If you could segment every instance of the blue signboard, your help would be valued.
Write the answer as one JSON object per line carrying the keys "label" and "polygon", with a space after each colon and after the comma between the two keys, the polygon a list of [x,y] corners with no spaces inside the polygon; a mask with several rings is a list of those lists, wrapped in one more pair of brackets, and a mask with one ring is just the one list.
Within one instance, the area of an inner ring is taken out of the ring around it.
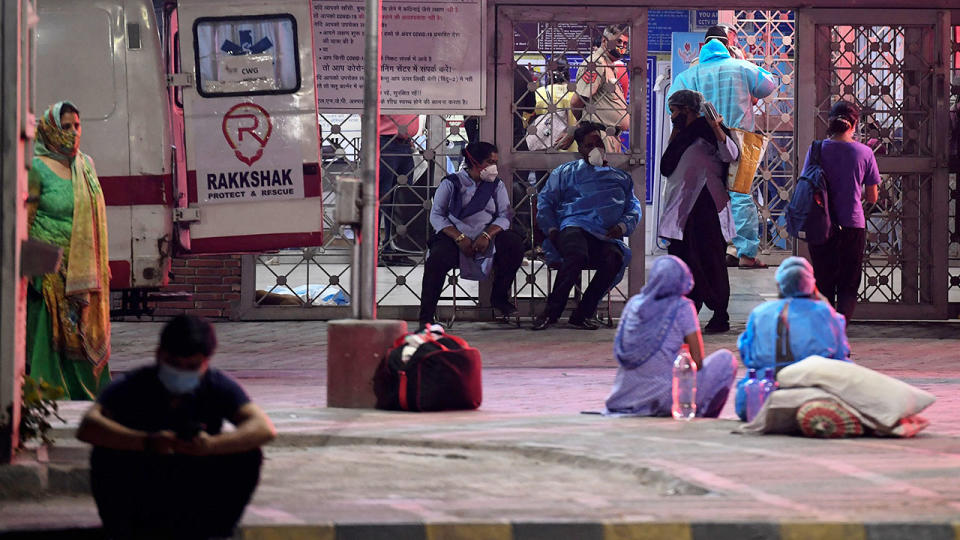
{"label": "blue signboard", "polygon": [[674,32],[685,32],[689,31],[690,17],[688,10],[648,10],[648,52],[670,52],[671,36]]}
{"label": "blue signboard", "polygon": [[705,29],[718,24],[718,10],[695,10],[693,15],[694,19],[692,26],[697,29]]}
{"label": "blue signboard", "polygon": [[653,204],[653,191],[656,177],[659,173],[654,167],[656,152],[657,152],[655,130],[657,114],[656,97],[654,93],[654,85],[657,78],[657,56],[647,56],[647,71],[646,88],[647,92],[646,115],[646,167],[645,194],[646,204]]}

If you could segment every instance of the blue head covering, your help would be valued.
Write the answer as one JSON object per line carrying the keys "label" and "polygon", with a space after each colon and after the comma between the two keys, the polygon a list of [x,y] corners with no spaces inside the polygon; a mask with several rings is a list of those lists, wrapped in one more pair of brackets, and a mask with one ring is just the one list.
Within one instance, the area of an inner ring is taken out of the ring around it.
{"label": "blue head covering", "polygon": [[676,75],[668,93],[668,101],[670,95],[681,89],[695,90],[702,93],[705,100],[711,102],[723,117],[725,125],[750,131],[754,130],[755,120],[751,98],[762,98],[771,94],[779,86],[776,80],[770,72],[751,62],[732,58],[725,45],[719,39],[711,39],[701,47],[699,55],[699,65],[693,66]]}
{"label": "blue head covering", "polygon": [[[631,299],[625,309],[615,344],[615,356],[625,368],[633,368],[642,364],[659,352],[660,346],[678,314],[678,309],[687,302],[684,296],[692,290],[694,283],[692,274],[686,264],[678,257],[667,255],[658,258],[652,265],[648,281],[639,294]],[[650,346],[645,351],[625,350],[619,335],[628,331],[631,335],[630,341],[634,343],[646,343]]]}
{"label": "blue head covering", "polygon": [[648,299],[657,300],[673,297],[683,296],[691,291],[694,285],[693,276],[685,262],[676,256],[669,255],[658,258],[652,266],[648,282],[641,291],[640,296]]}
{"label": "blue head covering", "polygon": [[781,263],[775,274],[775,278],[779,286],[781,293],[786,297],[809,296],[813,294],[815,290],[816,284],[812,266],[805,258],[793,256],[788,258]]}

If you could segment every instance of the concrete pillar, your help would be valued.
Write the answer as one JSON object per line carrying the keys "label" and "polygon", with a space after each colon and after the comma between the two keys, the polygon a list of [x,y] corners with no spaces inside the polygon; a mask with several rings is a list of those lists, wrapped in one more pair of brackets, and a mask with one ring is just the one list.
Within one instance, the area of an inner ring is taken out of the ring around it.
{"label": "concrete pillar", "polygon": [[376,368],[397,339],[408,333],[406,321],[394,320],[367,320],[345,319],[332,321],[328,325],[327,388],[327,406],[347,408],[373,408],[376,402],[372,381]]}
{"label": "concrete pillar", "polygon": [[22,377],[25,366],[26,281],[21,274],[21,244],[27,237],[27,220],[25,203],[27,192],[27,171],[30,163],[34,122],[31,77],[33,55],[30,49],[37,22],[33,0],[4,1],[0,6],[0,72],[4,83],[0,91],[0,138],[3,142],[0,158],[0,278],[0,464],[9,463],[18,444]]}

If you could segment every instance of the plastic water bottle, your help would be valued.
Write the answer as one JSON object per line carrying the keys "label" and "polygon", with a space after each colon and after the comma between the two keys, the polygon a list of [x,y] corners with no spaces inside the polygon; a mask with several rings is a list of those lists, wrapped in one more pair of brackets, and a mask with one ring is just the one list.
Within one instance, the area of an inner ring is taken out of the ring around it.
{"label": "plastic water bottle", "polygon": [[674,362],[673,368],[672,391],[672,416],[678,420],[688,421],[696,415],[696,401],[697,367],[692,358],[688,346],[684,344]]}
{"label": "plastic water bottle", "polygon": [[747,422],[752,421],[763,404],[762,390],[760,381],[757,378],[757,373],[756,369],[750,368],[748,371],[748,379],[743,388],[746,400],[746,418]]}
{"label": "plastic water bottle", "polygon": [[771,393],[779,387],[779,385],[776,381],[774,368],[765,368],[763,380],[762,378],[759,383],[761,391],[761,407]]}

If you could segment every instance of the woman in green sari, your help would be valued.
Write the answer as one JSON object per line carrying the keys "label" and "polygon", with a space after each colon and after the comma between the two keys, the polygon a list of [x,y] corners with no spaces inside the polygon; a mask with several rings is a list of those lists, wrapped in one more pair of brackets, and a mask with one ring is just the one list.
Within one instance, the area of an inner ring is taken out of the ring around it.
{"label": "woman in green sari", "polygon": [[101,188],[91,159],[78,150],[81,131],[79,111],[73,104],[64,101],[49,107],[38,120],[33,162],[29,175],[29,237],[63,248],[62,262],[57,272],[33,278],[28,288],[27,325],[27,356],[29,372],[33,378],[63,387],[69,400],[93,400],[111,380],[107,364],[110,350],[109,281],[105,208]]}

